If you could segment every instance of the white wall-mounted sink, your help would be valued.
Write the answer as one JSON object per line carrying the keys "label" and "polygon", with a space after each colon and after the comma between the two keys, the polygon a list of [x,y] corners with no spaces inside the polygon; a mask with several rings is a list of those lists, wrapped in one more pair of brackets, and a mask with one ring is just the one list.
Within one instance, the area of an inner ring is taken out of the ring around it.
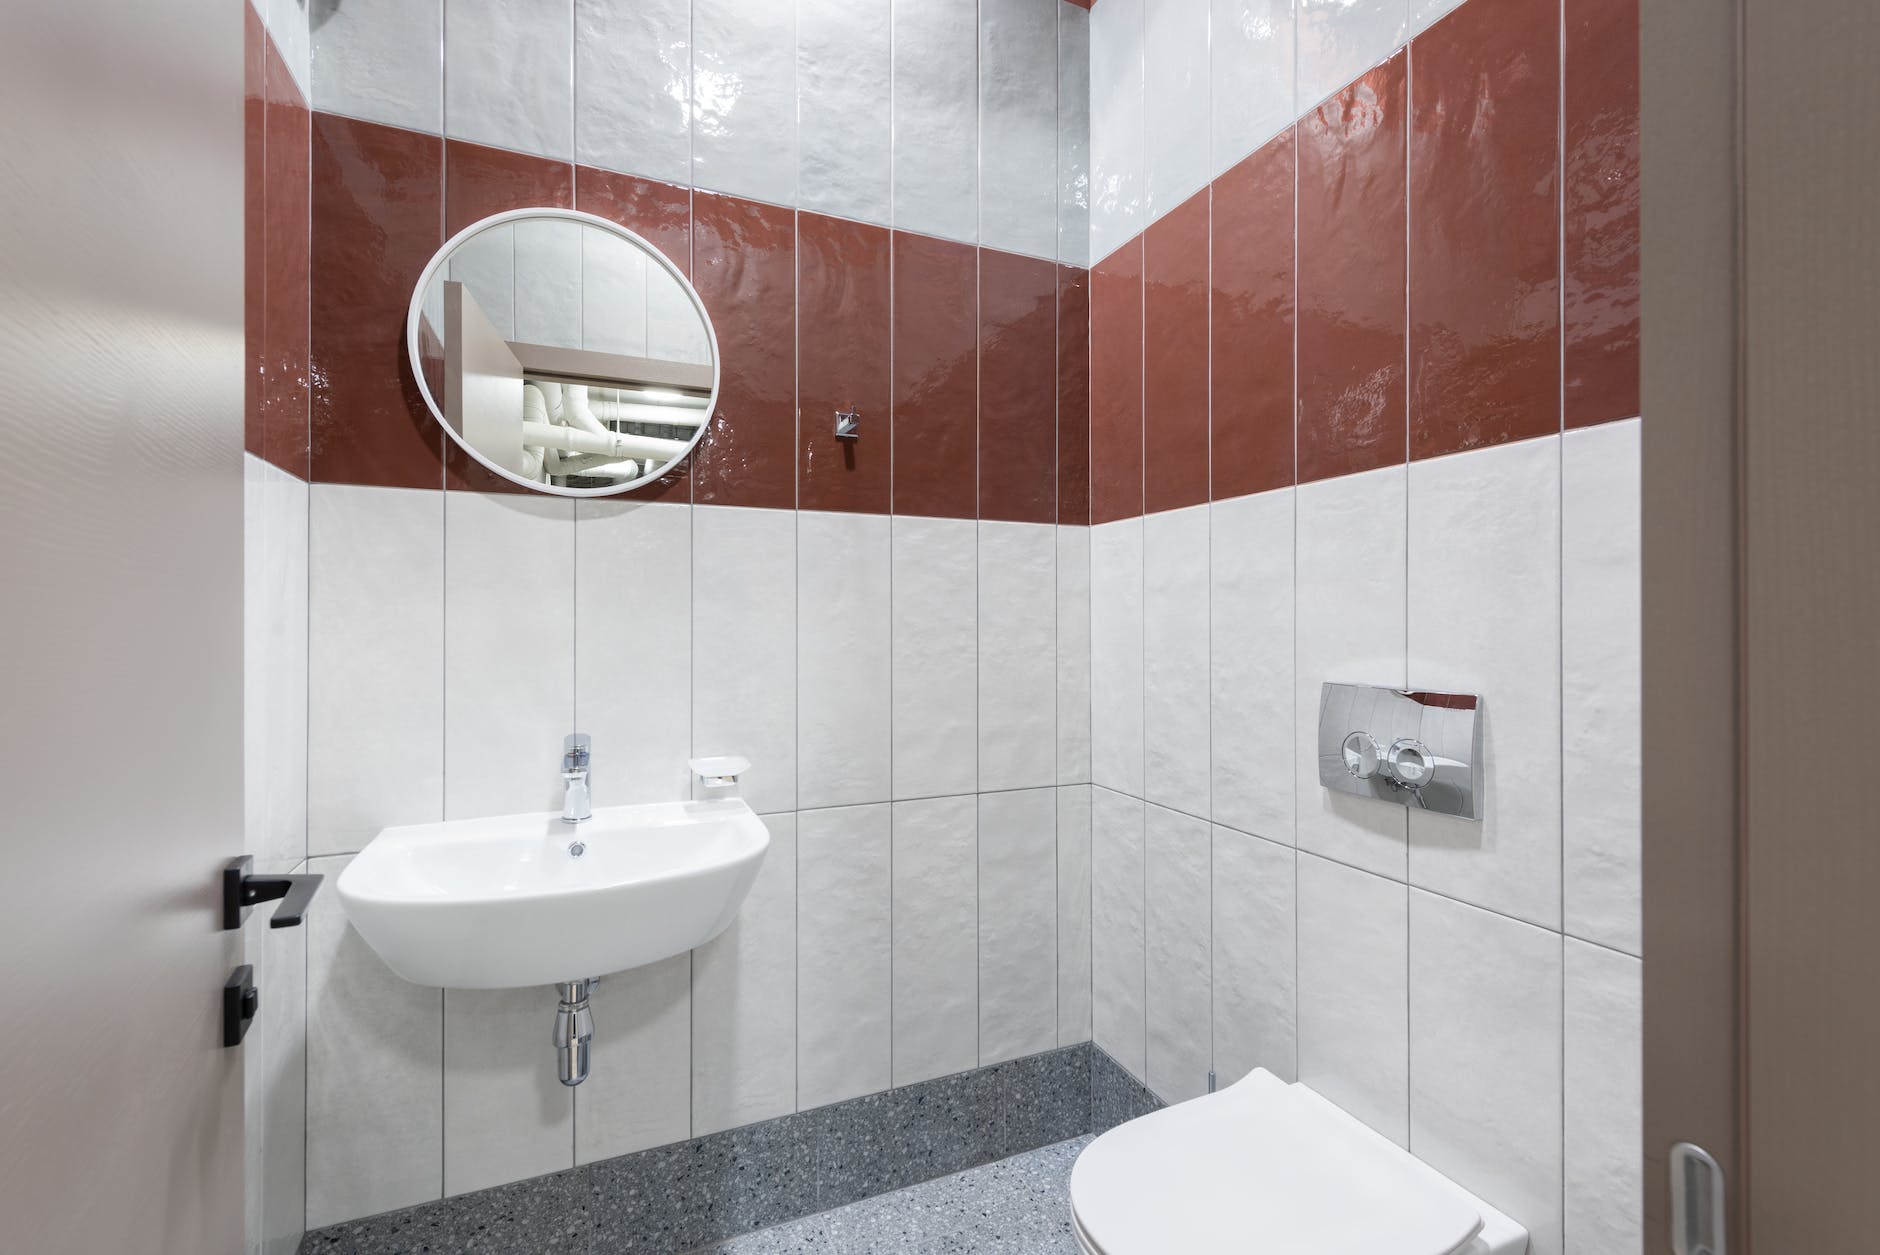
{"label": "white wall-mounted sink", "polygon": [[732,798],[595,809],[591,819],[573,826],[551,812],[385,828],[342,872],[335,887],[352,924],[395,973],[415,984],[460,988],[504,988],[569,982],[648,964],[702,945],[728,927],[754,881],[769,844],[768,830],[744,801]]}

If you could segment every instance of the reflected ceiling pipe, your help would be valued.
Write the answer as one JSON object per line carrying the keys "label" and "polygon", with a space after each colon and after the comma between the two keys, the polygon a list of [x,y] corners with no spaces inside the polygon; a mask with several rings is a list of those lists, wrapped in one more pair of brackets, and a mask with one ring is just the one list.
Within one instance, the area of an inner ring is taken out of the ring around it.
{"label": "reflected ceiling pipe", "polygon": [[688,442],[612,432],[601,435],[569,427],[525,420],[522,433],[524,445],[587,454],[599,454],[615,458],[631,458],[648,457],[666,461],[678,457],[686,450]]}

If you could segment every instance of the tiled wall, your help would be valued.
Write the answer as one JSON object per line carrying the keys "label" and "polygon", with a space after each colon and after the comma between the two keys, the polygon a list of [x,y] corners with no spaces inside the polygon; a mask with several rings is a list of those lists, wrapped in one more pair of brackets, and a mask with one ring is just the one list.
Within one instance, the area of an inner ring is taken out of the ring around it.
{"label": "tiled wall", "polygon": [[[1529,1226],[1538,1255],[1629,1253],[1640,1250],[1639,1118],[1637,185],[1635,0],[1098,0],[1092,10],[1093,1010],[1096,1042],[1168,1100],[1187,1098],[1260,1066],[1306,1082]],[[1469,824],[1330,793],[1317,784],[1316,706],[1326,679],[1477,692],[1485,697],[1486,819]]]}

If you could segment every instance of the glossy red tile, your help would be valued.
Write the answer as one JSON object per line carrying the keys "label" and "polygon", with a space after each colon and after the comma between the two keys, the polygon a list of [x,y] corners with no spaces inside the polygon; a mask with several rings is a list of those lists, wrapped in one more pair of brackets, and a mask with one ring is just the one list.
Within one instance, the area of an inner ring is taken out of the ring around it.
{"label": "glossy red tile", "polygon": [[1051,524],[1056,518],[1057,377],[1056,373],[1057,263],[981,248],[979,328],[980,368],[979,516],[984,519]]}
{"label": "glossy red tile", "polygon": [[265,30],[251,4],[244,3],[244,84],[243,113],[244,135],[244,444],[247,452],[259,456],[263,453],[262,418],[263,343],[266,251],[265,240]]}
{"label": "glossy red tile", "polygon": [[1143,514],[1142,452],[1143,438],[1142,241],[1139,235],[1098,263],[1091,271],[1091,522],[1102,523]]}
{"label": "glossy red tile", "polygon": [[1405,349],[1405,216],[1406,56],[1400,52],[1309,113],[1297,126],[1297,480],[1302,483],[1367,470],[1404,461],[1406,434]]}
{"label": "glossy red tile", "polygon": [[1061,525],[1088,525],[1090,521],[1090,272],[1076,266],[1058,267],[1057,376],[1057,522]]}
{"label": "glossy red tile", "polygon": [[894,263],[893,324],[893,511],[898,514],[970,519],[977,517],[978,381],[978,252],[974,246],[898,231],[893,235]]}
{"label": "glossy red tile", "polygon": [[1209,493],[1208,400],[1209,379],[1208,272],[1210,190],[1205,188],[1146,229],[1144,240],[1145,439],[1143,444],[1145,509],[1152,513],[1206,502]]}
{"label": "glossy red tile", "polygon": [[689,276],[691,269],[691,192],[686,188],[586,166],[575,167],[574,207],[623,225],[642,236]]}
{"label": "glossy red tile", "polygon": [[1088,10],[1094,7],[1095,0],[1066,0],[1066,2]]}
{"label": "glossy red tile", "polygon": [[311,351],[313,392],[312,468],[315,481],[414,487],[438,487],[443,436],[416,388],[405,354],[405,320],[413,285],[442,240],[443,141],[437,137],[326,114],[315,114],[312,123],[312,274]]}
{"label": "glossy red tile", "polygon": [[1564,291],[1565,425],[1570,428],[1637,416],[1640,410],[1639,171],[1639,0],[1567,0],[1564,61]]}
{"label": "glossy red tile", "polygon": [[262,411],[261,455],[271,463],[303,479],[309,474],[310,131],[310,113],[288,69],[270,40],[266,45],[265,72],[266,112],[264,213],[266,246],[261,407]]}
{"label": "glossy red tile", "polygon": [[722,359],[720,396],[714,417],[690,462],[694,501],[699,503],[792,509],[797,503],[796,376],[796,271],[795,216],[793,211],[701,191],[694,196],[693,237],[694,281],[713,319]]}
{"label": "glossy red tile", "polygon": [[1294,138],[1289,129],[1215,180],[1212,217],[1211,326],[1211,496],[1218,500],[1287,486],[1294,482]]}
{"label": "glossy red tile", "polygon": [[1556,0],[1498,0],[1465,4],[1417,38],[1411,47],[1413,91],[1410,178],[1411,457],[1430,457],[1560,430],[1559,249],[1559,6]]}
{"label": "glossy red tile", "polygon": [[[893,440],[891,352],[892,301],[890,233],[885,228],[814,214],[798,214],[799,309],[798,354],[799,425],[799,509],[887,513],[891,508]],[[836,411],[859,413],[859,437],[842,439],[835,434]]]}

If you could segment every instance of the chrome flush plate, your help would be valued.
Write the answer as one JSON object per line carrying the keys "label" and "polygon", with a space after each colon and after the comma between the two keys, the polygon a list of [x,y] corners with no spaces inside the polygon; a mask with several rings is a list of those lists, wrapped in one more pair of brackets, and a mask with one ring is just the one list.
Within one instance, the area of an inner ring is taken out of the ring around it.
{"label": "chrome flush plate", "polygon": [[1474,696],[1328,682],[1322,685],[1318,752],[1320,781],[1328,790],[1471,820],[1479,820],[1483,781],[1481,766],[1481,698]]}

